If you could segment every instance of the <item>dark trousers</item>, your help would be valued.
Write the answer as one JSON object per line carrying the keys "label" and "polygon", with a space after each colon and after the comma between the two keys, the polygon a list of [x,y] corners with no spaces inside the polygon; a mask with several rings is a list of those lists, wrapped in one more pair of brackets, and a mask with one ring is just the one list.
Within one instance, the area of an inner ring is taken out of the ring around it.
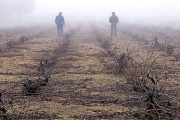
{"label": "dark trousers", "polygon": [[113,36],[113,32],[115,37],[117,34],[117,23],[111,23],[111,38]]}
{"label": "dark trousers", "polygon": [[59,37],[61,32],[62,35],[63,33],[63,25],[61,24],[57,24],[57,29]]}

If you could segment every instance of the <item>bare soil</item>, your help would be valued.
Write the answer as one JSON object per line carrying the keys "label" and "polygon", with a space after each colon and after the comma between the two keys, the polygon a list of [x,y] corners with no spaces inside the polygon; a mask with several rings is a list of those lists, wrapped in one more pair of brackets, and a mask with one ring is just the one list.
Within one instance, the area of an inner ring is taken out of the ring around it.
{"label": "bare soil", "polygon": [[[0,89],[3,95],[2,99],[7,110],[7,115],[13,118],[22,119],[87,119],[91,120],[98,119],[124,119],[128,115],[125,111],[130,109],[130,105],[137,106],[133,108],[134,112],[138,108],[138,104],[139,103],[134,102],[136,98],[136,94],[131,87],[130,88],[123,76],[119,76],[115,75],[115,60],[108,55],[106,50],[102,48],[100,44],[92,35],[88,30],[81,29],[71,39],[68,51],[60,56],[56,65],[52,72],[51,78],[47,86],[42,87],[37,95],[27,96],[23,95],[22,92],[23,82],[26,77],[33,79],[37,78],[36,74],[38,65],[42,57],[47,58],[53,54],[53,50],[58,47],[58,43],[61,42],[62,38],[56,35],[56,31],[54,29],[54,33],[49,33],[45,31],[47,33],[37,38],[33,38],[22,44],[15,46],[12,48],[5,48],[5,52],[0,54]],[[118,37],[112,39],[112,43],[117,43],[119,53],[123,53],[126,49],[127,42],[128,43],[138,47],[139,41],[132,41],[131,37],[129,37],[120,32],[119,33]],[[165,60],[168,65],[174,64],[179,67],[180,61],[171,62],[174,58],[166,56]],[[142,45],[143,50],[151,45]],[[68,32],[67,27],[64,32]],[[12,100],[12,105],[8,103]],[[160,55],[160,52],[156,53]],[[173,72],[179,72],[179,70]],[[106,33],[107,37],[108,33]],[[2,41],[3,45],[4,41]],[[138,118],[137,114],[136,118]]]}

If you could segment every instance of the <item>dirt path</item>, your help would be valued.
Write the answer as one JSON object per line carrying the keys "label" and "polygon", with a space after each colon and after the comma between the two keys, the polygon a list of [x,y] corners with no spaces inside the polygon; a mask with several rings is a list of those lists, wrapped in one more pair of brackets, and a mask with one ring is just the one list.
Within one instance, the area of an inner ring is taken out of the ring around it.
{"label": "dirt path", "polygon": [[69,48],[66,54],[64,54],[58,58],[57,64],[53,71],[50,83],[46,86],[42,88],[38,96],[23,96],[21,93],[22,86],[19,83],[26,77],[32,79],[36,76],[33,76],[37,69],[39,62],[42,57],[48,57],[57,46],[59,42],[59,38],[55,36],[49,35],[49,37],[43,38],[35,38],[30,40],[26,43],[15,47],[11,49],[6,53],[1,54],[0,61],[1,65],[0,66],[1,70],[0,74],[1,84],[1,88],[0,88],[3,92],[5,102],[7,105],[10,98],[13,102],[13,109],[9,104],[7,107],[9,113],[19,113],[21,110],[25,113],[31,113],[32,111],[41,113],[44,112],[48,114],[58,114],[58,116],[65,119],[69,118],[84,117],[95,115],[96,116],[104,112],[109,112],[110,109],[112,113],[117,112],[121,112],[119,107],[123,108],[120,104],[121,101],[114,87],[116,80],[120,80],[120,78],[115,78],[113,72],[114,67],[112,58],[109,58],[105,50],[101,48],[99,43],[92,36],[86,32],[80,30],[72,39]]}
{"label": "dirt path", "polygon": [[[51,79],[46,86],[41,87],[39,93],[36,95],[27,96],[22,94],[23,82],[27,77],[30,80],[37,79],[37,66],[39,65],[42,58],[49,59],[55,55],[54,50],[62,44],[63,36],[58,37],[55,31],[49,32],[48,28],[41,34],[36,34],[35,30],[33,33],[35,37],[33,37],[23,44],[19,44],[11,48],[4,47],[6,51],[0,54],[0,89],[3,95],[2,99],[5,105],[8,114],[16,113],[16,116],[22,115],[22,119],[25,116],[34,116],[34,119],[46,118],[50,119],[54,118],[61,119],[121,119],[121,117],[128,115],[125,111],[136,111],[139,107],[137,101],[139,100],[139,96],[133,90],[132,86],[126,83],[124,77],[115,75],[115,62],[113,58],[109,56],[108,51],[106,51],[91,32],[91,30],[85,28],[78,31],[71,38],[67,51],[58,56],[56,65],[52,71]],[[145,44],[145,40],[141,45],[141,41],[136,40],[132,40],[132,35],[125,34],[121,32],[118,37],[111,39],[112,47],[113,49],[117,46],[116,51],[119,54],[132,50],[139,53],[134,55],[147,55],[146,51],[148,47],[150,48],[151,44]],[[164,61],[169,64],[173,58],[169,56],[170,57],[163,57],[160,62]],[[107,31],[103,30],[105,36],[101,36],[101,37],[109,38]],[[179,61],[176,61],[174,66],[179,67]],[[64,35],[69,32],[66,27]],[[160,54],[162,53],[156,50],[155,54]],[[12,100],[12,105],[8,103]],[[169,71],[173,72],[170,68]]]}

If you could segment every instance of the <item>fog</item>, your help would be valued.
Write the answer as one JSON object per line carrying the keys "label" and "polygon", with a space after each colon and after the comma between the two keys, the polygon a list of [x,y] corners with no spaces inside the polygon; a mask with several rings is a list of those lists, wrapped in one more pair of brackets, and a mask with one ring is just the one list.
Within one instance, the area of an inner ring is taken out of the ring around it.
{"label": "fog", "polygon": [[65,19],[66,23],[85,22],[101,22],[108,23],[109,18],[114,11],[119,18],[120,22],[126,22],[144,24],[179,24],[180,18],[180,9],[179,7],[180,1],[176,0],[153,0],[149,1],[145,0],[105,0],[107,1],[101,0],[0,0],[0,25],[19,24],[33,24],[46,23],[50,24],[50,23],[54,24],[54,20],[58,13],[62,12]]}

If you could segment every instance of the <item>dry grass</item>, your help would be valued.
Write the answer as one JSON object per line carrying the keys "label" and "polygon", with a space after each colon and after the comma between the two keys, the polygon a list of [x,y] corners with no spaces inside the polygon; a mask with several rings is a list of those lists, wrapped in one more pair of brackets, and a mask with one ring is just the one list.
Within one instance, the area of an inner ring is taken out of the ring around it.
{"label": "dry grass", "polygon": [[[19,117],[26,120],[25,116],[29,115],[28,119],[35,118],[33,119],[47,118],[51,119],[55,118],[62,119],[123,119],[133,118],[137,120],[140,115],[144,115],[144,118],[151,119],[146,113],[154,115],[153,109],[144,109],[143,105],[148,106],[149,102],[142,102],[145,96],[140,87],[140,91],[136,91],[140,83],[137,83],[137,79],[145,78],[144,81],[143,87],[149,87],[149,89],[153,89],[154,87],[151,81],[147,76],[154,78],[157,83],[154,89],[159,90],[163,84],[164,88],[163,98],[169,100],[172,104],[179,103],[178,93],[179,66],[179,61],[173,61],[173,56],[166,56],[164,52],[154,49],[150,43],[152,43],[154,38],[152,35],[154,32],[154,28],[145,27],[145,28],[136,26],[136,31],[132,29],[132,26],[126,26],[126,31],[119,29],[117,38],[110,39],[108,35],[108,30],[94,26],[92,32],[92,28],[83,28],[75,27],[73,31],[66,28],[64,33],[73,33],[73,36],[69,37],[70,42],[68,44],[63,42],[63,39],[67,39],[67,35],[62,38],[57,36],[55,29],[42,26],[43,31],[36,27],[28,28],[24,28],[17,34],[12,30],[2,32],[3,37],[2,44],[7,44],[3,40],[6,39],[21,38],[24,34],[32,38],[10,49],[8,48],[3,48],[0,59],[0,81],[1,85],[0,88],[3,96],[2,100],[7,111],[7,115],[15,118]],[[37,95],[27,96],[22,93],[23,84],[24,77],[33,80],[38,78],[37,70],[40,60],[43,58],[49,60],[55,59],[56,63],[51,72],[51,78],[46,86],[42,86]],[[128,65],[123,66],[116,60],[122,58],[122,53],[129,57],[129,58],[123,61]],[[141,40],[132,40],[135,34],[139,34],[139,38],[146,38],[149,44]],[[179,109],[176,109],[172,111],[174,117],[178,117],[179,113],[175,114]],[[167,95],[171,95],[178,101],[172,102],[174,99],[165,96]],[[119,74],[121,71],[117,71],[117,67],[122,69],[123,74]],[[163,77],[160,81],[156,78],[157,74],[159,78]],[[149,53],[153,51],[153,55]],[[12,104],[8,103],[12,100]],[[157,116],[153,119],[158,119]],[[176,90],[175,93],[171,91]],[[167,79],[163,78],[167,76]],[[168,109],[174,109],[174,107]]]}

